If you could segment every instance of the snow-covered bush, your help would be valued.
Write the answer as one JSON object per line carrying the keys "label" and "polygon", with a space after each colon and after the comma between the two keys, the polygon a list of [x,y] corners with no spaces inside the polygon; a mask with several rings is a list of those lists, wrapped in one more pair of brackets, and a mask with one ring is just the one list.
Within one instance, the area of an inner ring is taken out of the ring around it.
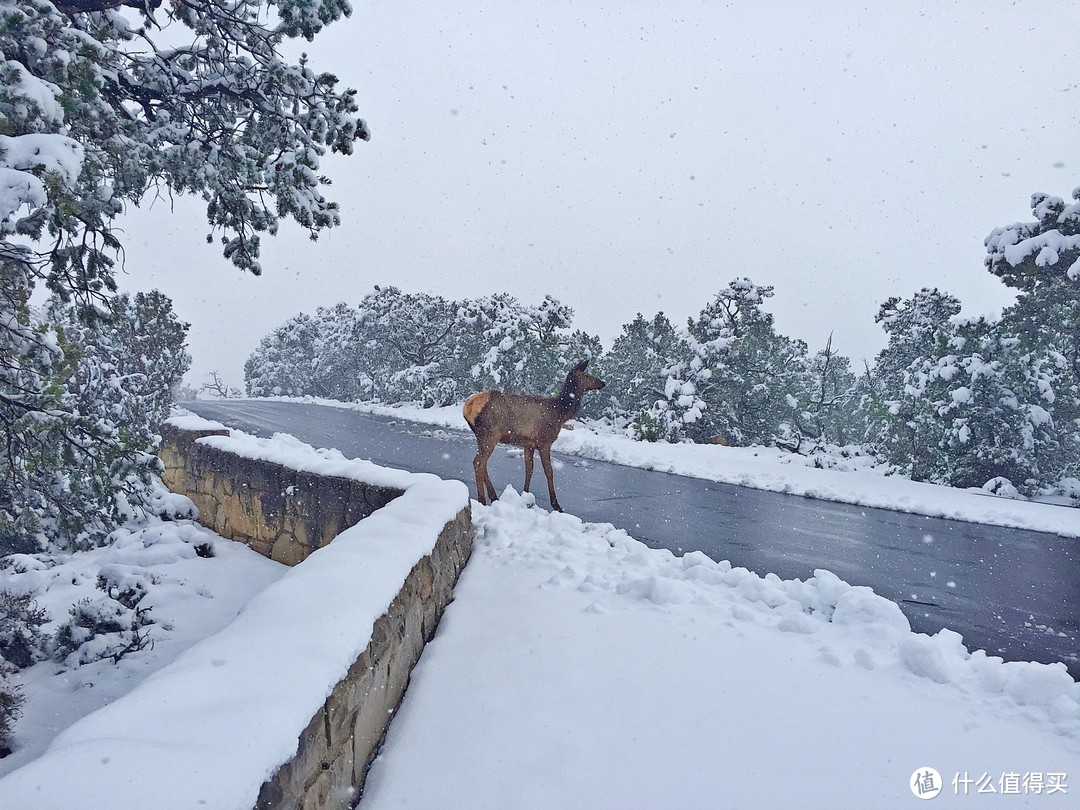
{"label": "snow-covered bush", "polygon": [[0,661],[0,758],[7,756],[11,751],[11,744],[14,731],[15,722],[21,714],[21,708],[26,699],[21,691],[20,685],[10,678],[10,670],[4,663]]}
{"label": "snow-covered bush", "polygon": [[982,485],[982,489],[987,492],[996,496],[1013,500],[1021,500],[1023,497],[1009,479],[999,476],[991,479]]}
{"label": "snow-covered bush", "polygon": [[53,657],[70,668],[109,658],[116,664],[125,656],[152,644],[147,627],[154,623],[149,614],[149,608],[129,607],[113,598],[107,596],[94,599],[87,598],[79,601],[70,608],[70,619],[59,627],[55,635]]}
{"label": "snow-covered bush", "polygon": [[47,650],[49,638],[41,629],[50,619],[47,611],[39,607],[32,595],[10,593],[6,591],[0,591],[0,658],[17,669],[22,669],[48,657]]}
{"label": "snow-covered bush", "polygon": [[670,425],[661,419],[654,416],[650,409],[641,411],[635,416],[630,424],[632,435],[640,441],[654,442],[668,440]]}
{"label": "snow-covered bush", "polygon": [[1069,476],[1065,476],[1043,490],[1041,494],[1056,496],[1065,500],[1068,504],[1076,507],[1080,507],[1080,478]]}

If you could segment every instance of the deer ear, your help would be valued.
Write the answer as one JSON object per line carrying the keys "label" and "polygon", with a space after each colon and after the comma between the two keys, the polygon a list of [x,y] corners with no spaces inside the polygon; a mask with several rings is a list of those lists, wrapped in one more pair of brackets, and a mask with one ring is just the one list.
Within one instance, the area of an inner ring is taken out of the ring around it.
{"label": "deer ear", "polygon": [[574,366],[572,370],[575,371],[580,372],[585,370],[589,362],[587,358],[582,360]]}

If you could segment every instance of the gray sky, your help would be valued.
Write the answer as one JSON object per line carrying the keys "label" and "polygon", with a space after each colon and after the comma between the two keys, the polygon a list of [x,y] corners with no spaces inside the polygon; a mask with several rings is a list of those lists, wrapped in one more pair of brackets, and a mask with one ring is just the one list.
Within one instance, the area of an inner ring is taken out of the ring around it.
{"label": "gray sky", "polygon": [[834,346],[858,362],[885,344],[874,313],[885,298],[936,285],[962,298],[966,314],[990,313],[1012,301],[1012,293],[983,268],[983,239],[993,227],[1030,219],[1029,197],[1036,190],[1067,197],[1080,182],[1080,50],[1080,6],[1055,0],[931,2],[657,2],[415,3],[354,1],[353,17],[330,27],[308,47],[314,65],[355,88],[373,138],[348,159],[327,159],[323,167],[335,182],[326,195],[342,204],[343,224],[312,243],[293,226],[264,241],[263,277],[243,276],[206,243],[202,206],[197,201],[158,202],[126,217],[126,289],[160,289],[173,298],[180,317],[191,322],[192,382],[198,385],[212,369],[242,387],[243,363],[264,335],[295,314],[344,301],[354,304],[376,284],[461,298],[505,290],[528,302],[550,293],[576,310],[575,325],[610,342],[638,311],[683,322],[737,275],[777,287],[769,305],[779,331],[819,349],[834,331]]}

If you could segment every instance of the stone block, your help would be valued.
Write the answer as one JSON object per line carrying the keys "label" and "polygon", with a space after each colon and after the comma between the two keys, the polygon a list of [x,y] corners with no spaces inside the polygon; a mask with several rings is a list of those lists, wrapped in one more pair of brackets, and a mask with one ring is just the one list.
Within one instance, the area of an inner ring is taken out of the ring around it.
{"label": "stone block", "polygon": [[371,680],[364,694],[364,699],[359,705],[352,736],[354,747],[353,757],[356,763],[370,763],[386,729],[389,724],[389,715],[393,708],[387,699],[390,670],[390,658],[377,662],[371,673]]}
{"label": "stone block", "polygon": [[291,761],[295,775],[294,784],[303,787],[308,786],[323,769],[324,764],[331,760],[331,750],[325,711],[319,711],[310,721],[306,729],[300,734],[297,747],[297,752]]}
{"label": "stone block", "polygon": [[372,485],[368,485],[365,490],[364,495],[369,508],[372,512],[384,506],[401,494],[399,490]]}
{"label": "stone block", "polygon": [[[308,548],[291,533],[283,533],[271,544],[269,556],[274,561],[291,566],[297,565],[308,556]],[[258,551],[259,541],[254,541],[249,543],[253,549]]]}

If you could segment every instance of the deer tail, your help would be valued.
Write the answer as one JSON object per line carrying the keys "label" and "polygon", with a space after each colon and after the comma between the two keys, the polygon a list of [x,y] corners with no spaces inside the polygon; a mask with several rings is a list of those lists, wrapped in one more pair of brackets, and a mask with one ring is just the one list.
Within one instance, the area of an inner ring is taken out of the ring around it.
{"label": "deer tail", "polygon": [[481,412],[488,403],[491,397],[492,391],[482,391],[469,397],[464,404],[463,409],[463,414],[470,427],[475,426],[476,420]]}

